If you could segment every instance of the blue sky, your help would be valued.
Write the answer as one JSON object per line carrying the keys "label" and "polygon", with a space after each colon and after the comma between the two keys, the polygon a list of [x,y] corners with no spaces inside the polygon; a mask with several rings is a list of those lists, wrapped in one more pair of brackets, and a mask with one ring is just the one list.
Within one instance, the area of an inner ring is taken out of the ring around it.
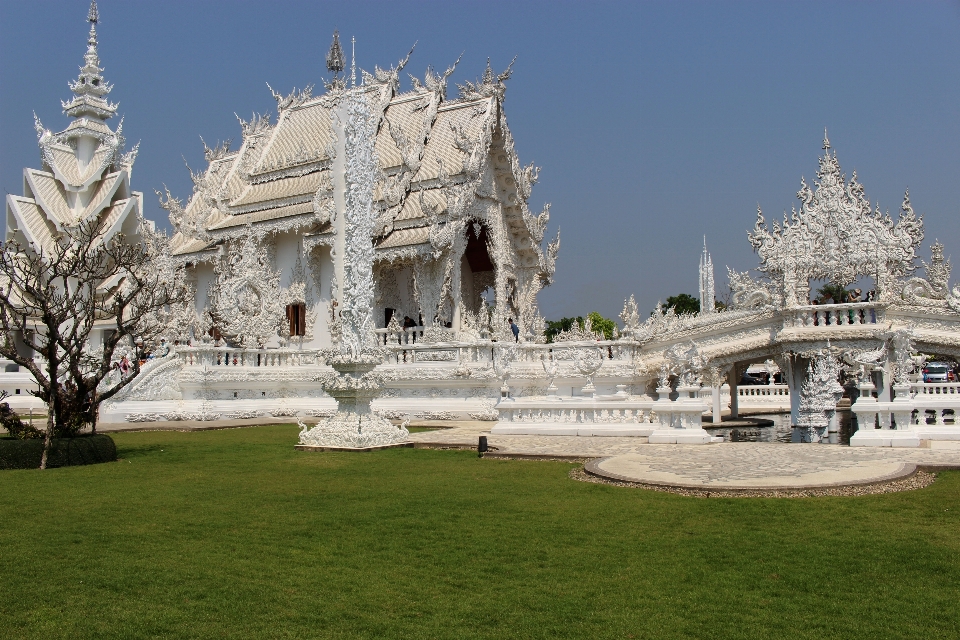
{"label": "blue sky", "polygon": [[[196,170],[204,165],[199,135],[209,143],[241,136],[234,112],[248,119],[252,111],[276,113],[266,82],[282,93],[326,77],[324,58],[334,28],[357,39],[357,63],[364,68],[394,64],[419,40],[407,71],[422,76],[427,64],[443,69],[464,52],[453,81],[477,78],[489,57],[497,71],[517,56],[505,106],[522,163],[535,161],[544,170],[531,198],[531,210],[552,202],[552,230],[561,227],[563,238],[555,285],[541,293],[541,308],[548,319],[595,310],[612,317],[630,292],[648,310],[660,299],[679,292],[697,293],[697,261],[704,233],[714,257],[719,294],[726,284],[725,265],[744,270],[757,265],[745,236],[760,203],[769,221],[794,204],[801,177],[813,178],[825,126],[846,174],[856,169],[871,201],[896,214],[906,187],[928,230],[925,245],[939,237],[949,254],[960,260],[960,5],[946,2],[630,2],[350,2],[243,1],[143,2],[101,1],[100,54],[130,142],[142,141],[133,186],[148,194],[147,216],[167,223],[151,192],[165,184],[185,199],[192,189],[183,158]],[[22,166],[39,166],[32,111],[51,129],[66,126],[59,106],[85,52],[87,2],[0,2],[0,182],[5,192],[21,193]]]}

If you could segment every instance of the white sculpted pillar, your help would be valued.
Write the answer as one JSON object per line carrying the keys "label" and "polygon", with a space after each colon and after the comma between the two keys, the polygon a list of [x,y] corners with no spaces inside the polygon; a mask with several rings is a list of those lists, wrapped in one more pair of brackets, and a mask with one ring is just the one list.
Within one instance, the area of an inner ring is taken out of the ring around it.
{"label": "white sculpted pillar", "polygon": [[324,380],[323,389],[338,401],[338,413],[309,430],[304,425],[299,437],[300,447],[308,448],[365,449],[401,444],[406,441],[409,434],[404,426],[398,427],[373,413],[370,402],[379,395],[382,384],[380,377],[374,370],[383,360],[382,352],[376,343],[372,313],[374,290],[372,267],[374,255],[372,232],[374,221],[373,198],[376,164],[374,147],[376,120],[369,109],[362,89],[351,91],[345,100],[346,116],[342,137],[344,141],[345,179],[343,226],[342,278],[339,282],[341,330],[339,343],[327,354],[326,363],[335,369],[335,375]]}

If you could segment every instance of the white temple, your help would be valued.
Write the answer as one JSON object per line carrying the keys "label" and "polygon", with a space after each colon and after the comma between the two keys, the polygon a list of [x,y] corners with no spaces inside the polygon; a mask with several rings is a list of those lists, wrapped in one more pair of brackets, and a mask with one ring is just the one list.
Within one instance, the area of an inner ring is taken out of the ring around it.
{"label": "white temple", "polygon": [[[825,137],[815,185],[801,184],[799,209],[768,227],[761,211],[748,240],[761,260],[754,275],[729,270],[729,306],[717,310],[713,265],[705,243],[699,266],[700,314],[680,315],[658,306],[648,317],[629,296],[614,340],[580,326],[545,344],[536,296],[553,278],[560,238],[544,246],[549,210],[533,215],[526,206],[539,169],[521,165],[503,112],[507,71],[461,85],[455,99],[447,98],[447,78],[430,71],[407,92],[399,92],[399,75],[410,55],[395,67],[343,78],[343,54],[336,35],[326,62],[335,76],[321,96],[307,89],[276,97],[279,115],[241,120],[242,142],[236,151],[221,143],[206,150],[208,167],[193,175],[194,192],[185,204],[168,192],[161,197],[175,230],[171,257],[191,282],[192,300],[173,312],[167,340],[177,343],[168,355],[149,360],[136,380],[101,408],[101,422],[312,416],[340,421],[373,411],[379,419],[471,419],[495,421],[494,433],[645,436],[651,442],[711,442],[701,417],[726,411],[720,390],[728,388],[732,416],[762,395],[788,402],[797,440],[835,442],[837,401],[852,388],[860,427],[851,444],[912,447],[931,439],[960,439],[960,383],[928,385],[917,377],[922,354],[960,359],[960,287],[949,288],[950,266],[941,243],[933,244],[930,264],[918,259],[924,228],[906,195],[898,220],[872,207],[855,173],[848,182]],[[96,13],[92,9],[90,47],[66,111],[74,120],[63,133],[51,134],[37,124],[44,168],[25,171],[25,196],[7,196],[7,237],[42,245],[65,222],[106,212],[116,229],[127,229],[139,216],[142,198],[129,188],[134,153],[122,154],[121,126],[114,133],[104,122],[115,113],[96,55]],[[762,394],[738,384],[747,366],[775,362],[785,379]],[[863,281],[871,295],[817,305],[810,294],[817,280],[848,288]],[[370,113],[369,139],[356,139],[349,110]],[[355,172],[356,153],[369,142],[369,173]],[[511,316],[522,329],[517,343],[505,322]],[[352,385],[364,393],[342,394],[340,387]],[[4,389],[19,371],[0,377]],[[369,203],[373,217],[358,215]]]}
{"label": "white temple", "polygon": [[[429,68],[423,81],[415,78],[413,91],[399,92],[399,73],[407,64],[410,54],[394,68],[366,73],[355,87],[335,77],[322,95],[314,96],[310,87],[284,96],[274,93],[279,111],[274,125],[269,115],[255,115],[248,123],[241,120],[242,142],[236,151],[223,144],[206,151],[208,168],[193,175],[195,190],[185,207],[167,192],[164,203],[175,231],[174,254],[187,268],[196,295],[193,307],[184,311],[173,336],[183,343],[209,337],[247,348],[293,344],[305,348],[330,347],[339,316],[344,252],[344,99],[359,92],[375,114],[377,171],[374,194],[377,217],[372,236],[376,247],[374,321],[379,328],[406,323],[433,329],[449,328],[449,339],[464,331],[476,334],[492,320],[494,334],[505,331],[507,317],[514,317],[526,331],[542,332],[535,299],[541,288],[551,282],[560,239],[542,248],[550,208],[534,216],[526,206],[539,169],[519,162],[503,108],[508,70],[497,76],[488,66],[481,80],[461,86],[456,99],[447,99],[447,80],[457,63],[440,76]],[[336,39],[330,55],[341,60],[332,70],[342,69],[342,56]],[[492,319],[486,316],[486,299],[492,302]]]}

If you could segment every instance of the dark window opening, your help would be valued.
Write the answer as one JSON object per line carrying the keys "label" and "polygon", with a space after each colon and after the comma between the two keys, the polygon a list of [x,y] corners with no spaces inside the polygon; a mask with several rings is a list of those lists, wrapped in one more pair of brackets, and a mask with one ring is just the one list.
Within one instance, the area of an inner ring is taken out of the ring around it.
{"label": "dark window opening", "polygon": [[396,312],[396,310],[392,308],[384,308],[384,327],[387,327]]}
{"label": "dark window opening", "polygon": [[480,226],[481,231],[478,237],[471,227],[468,233],[467,246],[465,250],[465,254],[472,273],[494,270],[494,266],[487,250],[488,238],[487,231],[485,226]]}
{"label": "dark window opening", "polygon": [[305,304],[301,303],[287,305],[286,309],[286,313],[289,324],[289,328],[290,336],[305,336],[306,314],[306,309]]}

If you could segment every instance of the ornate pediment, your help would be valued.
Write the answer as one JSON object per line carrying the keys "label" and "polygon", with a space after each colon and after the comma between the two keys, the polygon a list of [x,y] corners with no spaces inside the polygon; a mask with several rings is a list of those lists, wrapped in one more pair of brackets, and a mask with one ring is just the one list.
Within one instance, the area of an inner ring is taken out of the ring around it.
{"label": "ornate pediment", "polygon": [[845,180],[835,153],[831,154],[829,141],[825,138],[816,181],[812,190],[804,180],[797,195],[802,203],[799,213],[795,208],[789,220],[785,215],[782,224],[775,222],[769,230],[760,209],[754,230],[747,236],[761,260],[760,270],[783,282],[786,305],[805,304],[810,280],[828,280],[843,287],[864,276],[875,278],[878,292],[882,297],[892,295],[898,278],[912,271],[917,249],[923,237],[922,218],[915,215],[907,193],[897,223],[877,208],[874,212],[855,173],[849,182]]}

